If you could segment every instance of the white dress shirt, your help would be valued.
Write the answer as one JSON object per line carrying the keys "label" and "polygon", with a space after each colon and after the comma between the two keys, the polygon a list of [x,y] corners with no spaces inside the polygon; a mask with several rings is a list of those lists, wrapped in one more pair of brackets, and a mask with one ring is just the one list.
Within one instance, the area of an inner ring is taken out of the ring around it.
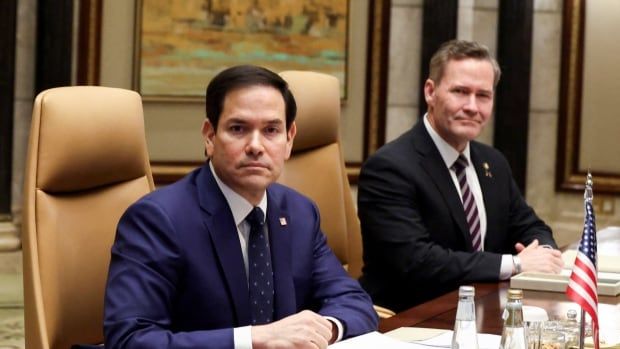
{"label": "white dress shirt", "polygon": [[[248,246],[250,230],[250,225],[245,219],[252,210],[254,206],[219,179],[215,171],[211,162],[209,162],[209,167],[231,210],[237,230],[247,278],[248,274]],[[252,349],[251,326],[238,327],[233,329],[234,335],[234,345],[235,349]],[[337,342],[343,337],[343,328],[342,324],[338,319],[331,317],[324,317],[336,324],[338,331]],[[265,213],[265,220],[267,216],[267,196],[265,191],[261,200],[257,206]],[[267,224],[263,225],[266,235],[268,239],[268,233]]]}
{"label": "white dress shirt", "polygon": [[[465,170],[466,179],[474,198],[478,211],[480,223],[481,245],[482,252],[485,250],[484,245],[487,227],[486,210],[479,180],[473,163],[470,154],[470,146],[468,142],[462,154],[467,160],[469,164]],[[445,164],[448,169],[454,185],[462,202],[462,195],[460,186],[455,171],[451,170],[452,166],[457,159],[460,153],[444,140],[433,128],[428,120],[427,114],[425,114],[423,120],[426,129],[438,150]],[[510,278],[512,274],[513,264],[512,255],[508,254],[502,256],[500,268],[499,278],[503,280]]]}

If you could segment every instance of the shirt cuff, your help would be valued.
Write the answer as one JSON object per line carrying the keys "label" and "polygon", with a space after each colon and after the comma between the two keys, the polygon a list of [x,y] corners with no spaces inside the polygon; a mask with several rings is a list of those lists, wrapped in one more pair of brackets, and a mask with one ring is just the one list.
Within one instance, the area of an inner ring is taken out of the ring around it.
{"label": "shirt cuff", "polygon": [[508,254],[504,254],[506,255],[502,255],[499,278],[501,280],[507,280],[512,276],[513,268],[513,262],[512,255]]}
{"label": "shirt cuff", "polygon": [[341,322],[337,319],[333,317],[329,316],[324,316],[324,318],[332,322],[336,325],[337,329],[337,336],[335,341],[333,342],[335,343],[340,341],[343,337],[343,326]]}
{"label": "shirt cuff", "polygon": [[238,327],[233,329],[234,349],[252,349],[251,326],[245,326],[243,327]]}

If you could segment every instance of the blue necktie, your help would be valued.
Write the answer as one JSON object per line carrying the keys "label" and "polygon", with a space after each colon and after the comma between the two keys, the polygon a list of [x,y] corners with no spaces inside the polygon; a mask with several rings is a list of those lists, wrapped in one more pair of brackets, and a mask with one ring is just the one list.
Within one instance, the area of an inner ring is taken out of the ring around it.
{"label": "blue necktie", "polygon": [[264,224],[264,214],[260,208],[254,207],[252,211],[247,215],[246,220],[250,225],[250,232],[248,248],[248,266],[249,296],[252,313],[252,324],[257,325],[269,323],[273,321],[273,302],[274,296],[273,275],[269,243],[265,233]]}

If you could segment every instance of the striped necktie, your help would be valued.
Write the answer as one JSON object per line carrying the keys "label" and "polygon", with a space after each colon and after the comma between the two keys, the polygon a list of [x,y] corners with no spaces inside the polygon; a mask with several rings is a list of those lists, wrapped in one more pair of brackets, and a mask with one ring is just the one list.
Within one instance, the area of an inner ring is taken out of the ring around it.
{"label": "striped necktie", "polygon": [[469,228],[472,244],[474,251],[480,251],[482,246],[480,220],[477,207],[472,193],[467,182],[466,173],[465,169],[469,164],[467,159],[461,154],[451,167],[455,171],[460,187],[464,210]]}

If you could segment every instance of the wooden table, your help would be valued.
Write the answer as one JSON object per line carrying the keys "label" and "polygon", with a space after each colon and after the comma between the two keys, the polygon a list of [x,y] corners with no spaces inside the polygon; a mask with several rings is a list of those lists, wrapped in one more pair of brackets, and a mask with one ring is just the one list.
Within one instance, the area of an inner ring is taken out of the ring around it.
{"label": "wooden table", "polygon": [[[387,332],[400,327],[421,327],[445,329],[453,329],[458,301],[458,291],[454,291],[404,311],[390,318],[381,320],[379,326],[380,332]],[[476,305],[477,326],[479,332],[495,334],[501,334],[503,324],[501,317],[506,301],[509,282],[501,282],[497,283],[484,283],[474,284],[476,291],[475,301]],[[547,311],[550,319],[566,317],[566,312],[570,309],[580,309],[576,304],[569,301],[564,293],[548,292],[524,290],[524,304],[541,307]],[[600,296],[599,301],[599,315],[601,327],[601,331],[615,331],[620,332],[620,297]]]}
{"label": "wooden table", "polygon": [[[390,318],[380,321],[379,328],[380,332],[387,332],[400,327],[421,327],[445,329],[453,329],[458,301],[458,290],[457,290],[402,312]],[[475,300],[478,332],[501,334],[503,323],[500,317],[505,305],[509,281],[496,283],[479,283],[474,285],[476,290]],[[574,303],[569,301],[564,293],[524,290],[524,305],[538,306],[546,310],[550,319],[565,318],[568,310],[573,309],[579,311],[579,307]],[[620,297],[599,296],[599,315],[601,331],[615,331],[620,334]],[[620,255],[620,228],[601,231],[597,234],[599,254],[614,255]],[[577,249],[578,242],[567,246],[567,248]]]}

